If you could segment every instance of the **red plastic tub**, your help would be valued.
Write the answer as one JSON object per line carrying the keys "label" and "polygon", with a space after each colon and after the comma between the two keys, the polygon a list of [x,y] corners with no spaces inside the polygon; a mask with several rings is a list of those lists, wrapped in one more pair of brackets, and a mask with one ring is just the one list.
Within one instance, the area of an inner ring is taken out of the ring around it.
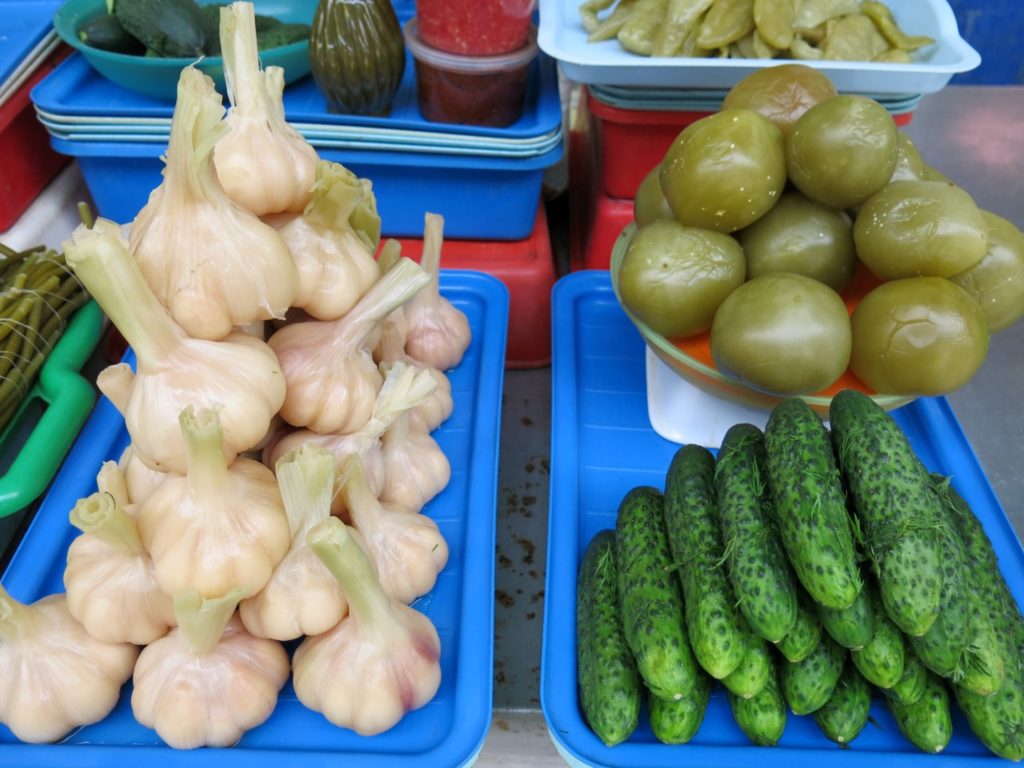
{"label": "red plastic tub", "polygon": [[[551,360],[550,296],[556,277],[545,208],[540,204],[532,234],[526,239],[518,241],[443,240],[441,264],[442,268],[476,270],[485,272],[501,280],[509,290],[510,296],[506,362],[506,368],[533,368],[547,366]],[[400,238],[401,254],[419,261],[423,248],[423,239]]]}
{"label": "red plastic tub", "polygon": [[37,119],[29,96],[31,89],[57,65],[71,50],[61,45],[0,108],[0,233],[10,229],[39,194],[70,159],[52,150],[46,129]]}
{"label": "red plastic tub", "polygon": [[[601,189],[610,197],[633,199],[637,187],[649,170],[661,161],[673,141],[684,128],[713,112],[659,111],[633,110],[609,106],[594,97],[588,91],[586,95],[587,108],[596,121],[595,126]],[[905,126],[912,120],[913,112],[893,116],[897,126]]]}

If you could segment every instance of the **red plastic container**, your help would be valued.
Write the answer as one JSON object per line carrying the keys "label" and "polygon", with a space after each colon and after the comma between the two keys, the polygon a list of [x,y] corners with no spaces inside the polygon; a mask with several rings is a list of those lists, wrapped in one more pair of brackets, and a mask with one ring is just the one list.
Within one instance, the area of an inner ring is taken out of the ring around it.
{"label": "red plastic container", "polygon": [[[448,269],[467,269],[485,272],[501,280],[510,291],[508,332],[506,354],[506,367],[515,369],[543,367],[549,364],[551,359],[550,296],[556,277],[545,209],[541,203],[532,234],[527,239],[516,241],[443,240],[441,266]],[[422,255],[423,239],[400,238],[401,254],[418,261]]]}
{"label": "red plastic container", "polygon": [[[609,106],[594,97],[588,91],[586,95],[587,108],[596,120],[596,139],[601,187],[608,196],[633,199],[637,187],[649,170],[661,161],[673,141],[685,127],[713,112],[704,112],[631,110]],[[913,112],[893,116],[897,126],[905,126],[912,120]]]}
{"label": "red plastic container", "polygon": [[426,44],[440,50],[463,55],[491,56],[517,50],[526,44],[533,8],[533,0],[416,0],[417,14],[420,21],[420,36]]}
{"label": "red plastic container", "polygon": [[54,151],[51,147],[46,129],[37,119],[29,96],[31,89],[57,65],[71,50],[61,45],[0,108],[0,233],[10,229],[39,194],[70,159]]}

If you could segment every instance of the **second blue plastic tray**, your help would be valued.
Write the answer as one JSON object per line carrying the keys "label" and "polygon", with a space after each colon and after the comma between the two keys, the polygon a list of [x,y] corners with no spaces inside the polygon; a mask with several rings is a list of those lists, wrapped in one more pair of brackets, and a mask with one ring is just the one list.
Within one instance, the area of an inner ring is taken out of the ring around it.
{"label": "second blue plastic tray", "polygon": [[[449,486],[424,509],[438,524],[449,545],[449,560],[434,589],[415,604],[437,626],[442,646],[442,682],[436,697],[425,707],[406,716],[394,729],[375,737],[362,737],[333,725],[298,702],[289,682],[283,689],[272,717],[229,750],[172,751],[150,730],[139,725],[132,716],[128,684],[116,709],[103,722],[80,729],[59,745],[28,745],[17,742],[7,728],[0,724],[0,765],[33,765],[117,768],[136,766],[222,766],[233,763],[247,768],[326,765],[400,768],[467,765],[475,759],[491,722],[493,668],[493,596],[498,439],[508,307],[508,290],[495,278],[476,272],[442,272],[442,292],[468,316],[473,339],[461,364],[449,374],[454,402],[453,414],[434,435],[453,466]],[[121,417],[104,397],[86,425],[3,577],[4,585],[14,598],[27,602],[61,591],[67,547],[77,532],[68,522],[68,514],[76,499],[95,491],[95,476],[103,460],[117,458],[129,440]]]}
{"label": "second blue plastic tray", "polygon": [[[786,730],[777,748],[753,747],[734,722],[724,692],[716,689],[699,732],[688,745],[668,746],[656,741],[645,719],[629,741],[612,748],[605,747],[584,722],[577,703],[575,639],[576,579],[580,558],[591,538],[600,530],[614,527],[618,504],[629,489],[643,484],[663,488],[668,465],[679,446],[658,436],[650,426],[647,414],[643,341],[614,298],[607,272],[579,272],[561,280],[554,290],[552,326],[554,330],[550,513],[540,701],[555,745],[570,764],[624,768],[680,768],[684,766],[726,768],[772,767],[803,768],[826,765],[836,768],[861,768],[947,765],[965,768],[993,765],[997,759],[971,733],[959,712],[954,712],[954,736],[942,756],[924,755],[903,738],[885,707],[877,699],[872,708],[873,719],[849,749],[842,750],[822,735],[812,718],[789,715]],[[1024,599],[1024,552],[945,398],[923,398],[893,413],[920,458],[930,470],[953,476],[953,483],[979,517],[999,557],[1002,571],[1019,603]]]}

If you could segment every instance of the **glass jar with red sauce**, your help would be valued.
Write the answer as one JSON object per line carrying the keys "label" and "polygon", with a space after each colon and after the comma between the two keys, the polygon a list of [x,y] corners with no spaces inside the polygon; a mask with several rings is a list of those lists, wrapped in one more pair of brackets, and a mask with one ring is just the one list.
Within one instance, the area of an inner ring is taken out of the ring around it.
{"label": "glass jar with red sauce", "polygon": [[534,0],[416,0],[420,39],[427,45],[439,50],[462,55],[491,56],[515,51],[526,45],[530,27]]}
{"label": "glass jar with red sauce", "polygon": [[537,56],[536,29],[530,26],[525,45],[509,53],[491,56],[464,56],[436,49],[424,42],[418,34],[417,18],[412,18],[404,27],[405,42],[415,61],[419,109],[424,119],[434,122],[504,127],[515,123],[522,116],[532,60]]}

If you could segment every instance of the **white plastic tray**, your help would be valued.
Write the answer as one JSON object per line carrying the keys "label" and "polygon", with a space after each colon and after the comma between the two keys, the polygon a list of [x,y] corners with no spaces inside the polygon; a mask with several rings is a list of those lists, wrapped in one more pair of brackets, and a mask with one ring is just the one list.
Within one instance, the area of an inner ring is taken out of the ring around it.
{"label": "white plastic tray", "polygon": [[[785,60],[701,59],[640,56],[627,52],[615,39],[589,44],[577,11],[582,0],[540,0],[540,20],[538,42],[542,50],[559,61],[565,76],[585,84],[714,88],[730,88],[742,78],[761,68]],[[931,93],[942,89],[955,74],[972,70],[980,64],[982,58],[960,35],[953,11],[946,0],[886,0],[900,26],[910,34],[929,35],[938,42],[920,52],[915,63],[901,64],[825,61],[801,62],[826,72],[840,91],[909,94]]]}

